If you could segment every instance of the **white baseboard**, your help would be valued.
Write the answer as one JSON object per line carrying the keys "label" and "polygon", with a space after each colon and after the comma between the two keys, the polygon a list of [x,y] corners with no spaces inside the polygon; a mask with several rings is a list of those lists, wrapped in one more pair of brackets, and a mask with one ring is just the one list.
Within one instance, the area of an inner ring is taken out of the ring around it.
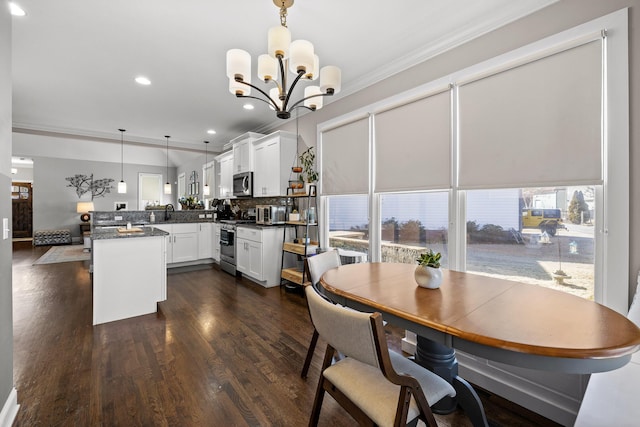
{"label": "white baseboard", "polygon": [[11,427],[16,416],[19,408],[17,401],[17,390],[13,387],[0,413],[0,427]]}

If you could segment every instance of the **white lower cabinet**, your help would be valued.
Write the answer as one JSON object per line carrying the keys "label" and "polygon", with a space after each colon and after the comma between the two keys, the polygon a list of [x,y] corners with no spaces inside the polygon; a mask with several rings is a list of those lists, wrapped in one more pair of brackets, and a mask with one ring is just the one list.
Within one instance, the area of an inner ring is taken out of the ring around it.
{"label": "white lower cabinet", "polygon": [[167,264],[195,261],[199,259],[198,250],[198,223],[179,223],[177,224],[154,224],[155,227],[170,233],[167,237],[166,258]]}
{"label": "white lower cabinet", "polygon": [[271,228],[269,227],[262,228],[252,227],[238,227],[236,233],[236,270],[267,288],[280,285],[280,272],[282,251],[283,233],[282,228],[276,227]]}
{"label": "white lower cabinet", "polygon": [[197,259],[213,258],[213,247],[211,242],[212,238],[213,223],[207,222],[209,223],[201,223],[197,224],[198,228],[198,250]]}

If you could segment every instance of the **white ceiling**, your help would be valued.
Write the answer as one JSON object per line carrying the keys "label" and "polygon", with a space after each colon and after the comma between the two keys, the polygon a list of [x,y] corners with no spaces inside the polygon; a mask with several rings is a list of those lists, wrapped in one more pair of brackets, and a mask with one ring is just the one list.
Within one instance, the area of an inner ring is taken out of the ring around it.
{"label": "white ceiling", "polygon": [[[171,147],[203,149],[203,140],[212,140],[210,150],[215,151],[231,139],[247,131],[261,132],[277,125],[274,112],[256,100],[253,112],[242,109],[244,102],[229,94],[225,60],[226,50],[240,47],[252,54],[254,72],[258,55],[266,51],[267,29],[279,24],[278,10],[271,0],[231,0],[226,2],[211,0],[15,0],[27,13],[26,17],[13,17],[13,129],[18,132],[54,132],[120,140],[118,128],[127,128],[126,140],[165,146],[164,135],[171,135]],[[288,25],[294,39],[307,39],[313,43],[322,65],[336,65],[342,69],[343,91],[336,98],[352,93],[421,61],[546,6],[557,0],[403,0],[393,1],[365,0],[296,0],[288,15]],[[153,83],[149,86],[140,86],[133,81],[137,75],[146,75]],[[218,132],[212,137],[205,132],[211,127]]]}

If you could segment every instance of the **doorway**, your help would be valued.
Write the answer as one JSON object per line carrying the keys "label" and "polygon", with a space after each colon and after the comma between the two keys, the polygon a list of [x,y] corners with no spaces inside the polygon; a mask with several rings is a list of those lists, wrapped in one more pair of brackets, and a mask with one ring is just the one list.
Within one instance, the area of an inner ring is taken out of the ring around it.
{"label": "doorway", "polygon": [[17,239],[25,239],[32,238],[33,234],[33,197],[32,184],[28,182],[12,182],[11,192],[12,204],[12,238]]}

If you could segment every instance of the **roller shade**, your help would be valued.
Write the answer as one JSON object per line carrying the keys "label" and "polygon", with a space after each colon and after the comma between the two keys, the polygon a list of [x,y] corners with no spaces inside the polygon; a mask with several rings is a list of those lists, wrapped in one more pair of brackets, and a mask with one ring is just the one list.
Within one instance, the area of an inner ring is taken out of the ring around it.
{"label": "roller shade", "polygon": [[444,91],[375,115],[375,191],[380,192],[433,189],[449,189],[451,184],[451,101],[450,90]]}
{"label": "roller shade", "polygon": [[369,170],[368,166],[369,160],[369,126],[367,117],[341,126],[322,133],[321,146],[322,165],[320,178],[322,182],[322,194],[327,195],[350,194],[362,194],[368,192]]}
{"label": "roller shade", "polygon": [[602,39],[593,41],[493,75],[459,86],[459,188],[482,188],[544,186],[563,184],[597,184],[602,182]]}

